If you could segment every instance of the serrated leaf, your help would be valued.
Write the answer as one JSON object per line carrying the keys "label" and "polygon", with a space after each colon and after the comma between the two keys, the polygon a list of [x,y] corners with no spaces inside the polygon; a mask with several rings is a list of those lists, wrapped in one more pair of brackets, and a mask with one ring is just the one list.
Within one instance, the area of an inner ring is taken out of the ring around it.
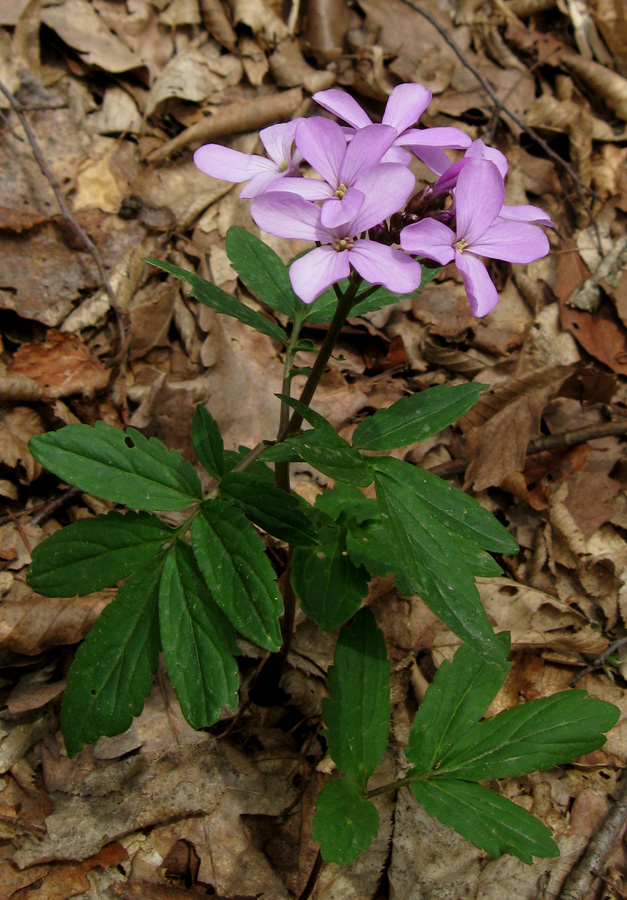
{"label": "serrated leaf", "polygon": [[48,597],[65,597],[82,596],[111,586],[149,563],[173,533],[159,518],[143,513],[129,512],[123,515],[114,511],[92,519],[82,519],[53,534],[33,549],[32,562],[27,575],[28,584],[37,592]]}
{"label": "serrated leaf", "polygon": [[311,548],[297,547],[292,555],[291,578],[293,587],[300,601],[303,612],[324,630],[331,631],[346,623],[360,607],[362,599],[367,596],[370,577],[365,568],[354,565],[345,552],[344,530],[334,525],[322,529],[319,534],[319,544]]}
{"label": "serrated leaf", "polygon": [[605,743],[605,733],[611,729],[619,718],[620,710],[612,704],[587,696],[584,690],[565,691],[506,710],[473,726],[443,755],[438,771],[461,779],[480,780],[507,777],[549,768],[554,765],[568,763],[578,757],[597,749]]}
{"label": "serrated leaf", "polygon": [[533,857],[552,858],[559,855],[559,849],[553,840],[549,829],[523,809],[511,801],[480,785],[451,778],[438,778],[428,781],[417,782],[411,786],[412,792],[418,801],[423,804],[428,814],[449,827],[453,828],[477,847],[496,857],[508,852],[530,865],[533,861]]}
{"label": "serrated leaf", "polygon": [[270,534],[279,539],[297,546],[315,545],[318,541],[317,531],[311,519],[304,510],[301,499],[276,487],[276,485],[260,479],[250,472],[234,472],[225,476],[220,483],[220,493],[237,504],[251,521]]}
{"label": "serrated leaf", "polygon": [[160,580],[166,556],[132,575],[120,589],[114,601],[107,606],[78,651],[68,674],[61,714],[61,726],[68,754],[72,758],[87,744],[94,742],[102,735],[114,736],[127,730],[133,718],[141,713],[144,703],[152,688],[152,676],[157,671],[159,646],[158,597]]}
{"label": "serrated leaf", "polygon": [[389,733],[390,701],[390,668],[384,638],[371,611],[363,607],[350,625],[341,629],[336,647],[333,666],[328,669],[329,698],[322,699],[322,710],[328,749],[340,772],[365,789],[368,781],[385,752]]}
{"label": "serrated leaf", "polygon": [[94,427],[80,424],[67,425],[58,431],[33,437],[29,445],[34,457],[45,467],[66,482],[103,499],[124,504],[131,508],[149,510],[172,510],[184,508],[202,498],[201,484],[193,466],[174,450],[169,450],[155,438],[148,439],[131,427],[124,431],[98,421]]}
{"label": "serrated leaf", "polygon": [[194,274],[168,262],[147,257],[145,261],[186,282],[191,288],[190,294],[200,302],[222,314],[231,316],[260,332],[287,345],[288,341],[287,335],[283,328],[246,305],[210,282]]}
{"label": "serrated leaf", "polygon": [[409,585],[447,626],[464,641],[468,642],[487,662],[499,663],[503,661],[503,652],[480,601],[474,578],[455,539],[456,535],[435,516],[432,510],[421,498],[423,483],[417,468],[393,458],[376,457],[370,461],[375,471],[375,484],[381,519],[387,538],[395,574],[401,575],[403,584]]}
{"label": "serrated leaf", "polygon": [[453,423],[473,406],[482,392],[489,386],[473,383],[456,386],[440,385],[416,394],[402,398],[388,408],[380,410],[360,423],[353,434],[352,446],[359,449],[373,451],[381,451],[404,447],[432,436]]}
{"label": "serrated leaf", "polygon": [[240,227],[232,226],[228,231],[226,237],[226,252],[233,267],[245,285],[262,301],[280,313],[292,318],[303,314],[304,304],[296,295],[291,286],[288,268],[274,251],[262,240]]}
{"label": "serrated leaf", "polygon": [[216,478],[221,478],[225,471],[225,461],[223,441],[219,427],[210,412],[203,406],[197,406],[192,422],[191,437],[194,450],[198,459],[205,470]]}
{"label": "serrated leaf", "polygon": [[218,499],[204,502],[192,525],[192,546],[202,574],[217,603],[240,633],[267,650],[276,651],[281,645],[281,634],[279,620],[283,612],[283,602],[276,583],[276,575],[265,553],[264,545],[241,510],[222,500]]}
{"label": "serrated leaf", "polygon": [[364,851],[368,848],[378,832],[379,824],[378,810],[370,800],[363,798],[357,785],[343,779],[327,782],[323,787],[316,801],[316,814],[313,821],[313,839],[321,843],[321,854],[324,861],[344,865],[351,863]]}
{"label": "serrated leaf", "polygon": [[[505,662],[500,665],[489,664],[468,645],[462,645],[457,651],[452,662],[445,660],[437,671],[414,720],[409,735],[409,745],[406,751],[407,760],[413,767],[409,777],[426,773],[437,768],[445,755],[484,714],[503,684],[511,665]],[[505,657],[508,653],[510,646],[509,634],[503,633],[498,636]]]}
{"label": "serrated leaf", "polygon": [[293,453],[317,469],[335,480],[359,486],[368,486],[372,481],[373,475],[366,460],[341,437],[326,419],[305,404],[284,395],[276,395],[302,415],[304,420],[313,425],[312,429],[290,437],[264,451],[260,458],[267,461],[288,461]]}
{"label": "serrated leaf", "polygon": [[326,489],[316,499],[315,508],[321,510],[336,522],[345,512],[354,515],[356,510],[363,511],[364,509],[373,510],[375,515],[378,515],[375,501],[367,498],[359,488],[348,484],[338,483],[332,487]]}
{"label": "serrated leaf", "polygon": [[234,656],[238,651],[233,627],[214,601],[200,573],[191,549],[188,544],[178,541],[169,554],[164,566],[159,595],[160,630],[164,656],[169,676],[185,717],[193,728],[209,727],[219,719],[221,709],[228,704],[234,711],[238,700],[238,668]]}

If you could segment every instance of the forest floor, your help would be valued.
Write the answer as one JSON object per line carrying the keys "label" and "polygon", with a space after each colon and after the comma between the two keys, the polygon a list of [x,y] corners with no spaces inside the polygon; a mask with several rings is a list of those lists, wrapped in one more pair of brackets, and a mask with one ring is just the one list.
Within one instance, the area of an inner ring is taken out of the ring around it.
{"label": "forest floor", "polygon": [[[494,860],[427,815],[408,793],[380,798],[381,829],[375,843],[352,866],[324,866],[313,892],[316,900],[554,899],[623,790],[620,778],[627,756],[627,529],[627,380],[627,11],[621,0],[292,0],[3,0],[0,17],[0,453],[0,899],[63,900],[68,897],[167,900],[195,895],[276,900],[302,894],[319,849],[310,835],[315,798],[332,769],[320,731],[320,707],[335,639],[299,620],[284,687],[290,698],[283,707],[249,706],[213,733],[191,730],[162,671],[142,714],[123,736],[102,739],[68,760],[58,726],[64,679],[78,644],[114,593],[55,600],[35,594],[24,581],[33,547],[63,525],[113,508],[43,472],[26,447],[29,438],[72,422],[132,425],[196,462],[188,432],[196,404],[205,404],[219,423],[228,449],[253,445],[276,432],[282,367],[278,343],[198,304],[180,284],[142,262],[156,256],[196,271],[258,310],[262,307],[238,282],[225,251],[225,232],[234,224],[257,233],[236,185],[207,178],[193,167],[192,150],[211,140],[259,153],[258,128],[315,111],[311,94],[336,85],[354,94],[376,121],[394,85],[414,81],[433,89],[433,100],[420,125],[454,126],[501,149],[508,157],[507,202],[539,204],[554,218],[550,256],[526,266],[491,263],[501,302],[486,319],[473,319],[458,274],[449,266],[417,297],[349,321],[313,404],[347,437],[364,415],[429,386],[477,380],[492,387],[460,424],[398,455],[463,487],[500,518],[521,545],[519,556],[503,558],[504,576],[478,580],[481,598],[496,630],[511,631],[513,668],[490,713],[578,684],[626,712],[603,748],[569,766],[491,785],[551,827],[562,856],[527,867],[509,855]],[[433,673],[459,643],[418,599],[399,596],[391,579],[372,579],[368,601],[384,631],[392,664],[393,742],[400,747]],[[582,878],[570,899],[627,897],[627,863],[618,828],[596,861],[598,877]],[[296,469],[295,488],[312,502],[329,481],[305,466]],[[285,262],[306,245],[268,238]],[[388,753],[382,776],[394,777],[397,756]],[[411,166],[420,184],[432,179],[418,160]],[[247,674],[259,663],[250,655],[241,664]],[[323,326],[304,335],[319,345]],[[68,211],[63,217],[52,181]]]}

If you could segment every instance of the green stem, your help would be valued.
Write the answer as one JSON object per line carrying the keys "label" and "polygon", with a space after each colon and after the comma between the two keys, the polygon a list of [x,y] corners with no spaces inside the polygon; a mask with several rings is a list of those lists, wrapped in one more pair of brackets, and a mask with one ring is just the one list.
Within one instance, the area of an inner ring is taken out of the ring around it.
{"label": "green stem", "polygon": [[[305,317],[295,316],[289,342],[286,348],[281,392],[283,396],[290,396],[293,376],[293,366],[301,328]],[[278,488],[290,492],[290,471],[288,462],[280,462],[275,464],[275,481]],[[279,425],[277,439],[280,439],[280,435],[287,429],[291,409],[286,402],[282,400],[281,404]]]}

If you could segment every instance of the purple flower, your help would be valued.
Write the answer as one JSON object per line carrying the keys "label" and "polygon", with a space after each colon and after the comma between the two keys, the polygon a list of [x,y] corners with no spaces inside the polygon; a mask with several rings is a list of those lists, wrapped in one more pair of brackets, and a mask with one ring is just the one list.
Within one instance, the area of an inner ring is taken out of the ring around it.
{"label": "purple flower", "polygon": [[248,185],[244,187],[240,194],[240,198],[251,198],[263,193],[274,182],[287,176],[298,176],[302,155],[293,146],[296,127],[303,119],[297,118],[287,123],[270,126],[260,131],[260,138],[270,158],[254,155],[250,155],[216,144],[203,145],[193,154],[194,163],[202,172],[215,178],[236,183],[248,181]]}
{"label": "purple flower", "polygon": [[443,223],[432,219],[426,219],[408,226],[401,232],[400,243],[405,251],[434,260],[443,265],[454,260],[463,280],[473,314],[480,317],[486,314],[498,303],[498,294],[480,257],[520,263],[527,263],[547,255],[550,248],[545,234],[536,226],[523,221],[506,221],[501,216],[504,198],[503,177],[495,164],[485,159],[472,159],[458,174],[455,199],[456,219],[456,233]]}
{"label": "purple flower", "polygon": [[360,178],[360,189],[364,195],[364,201],[356,214],[350,221],[335,227],[325,226],[321,221],[321,209],[296,194],[273,190],[254,199],[250,210],[253,219],[261,229],[277,236],[315,241],[322,244],[294,262],[290,268],[290,279],[295,292],[306,303],[311,303],[330,286],[349,276],[352,266],[368,283],[385,285],[389,290],[400,293],[409,293],[419,286],[421,275],[419,264],[399,250],[359,236],[403,207],[414,187],[415,179],[406,167],[395,164],[382,164],[369,170]]}
{"label": "purple flower", "polygon": [[379,162],[396,138],[396,130],[388,126],[375,124],[367,126],[355,135],[349,145],[340,126],[330,120],[319,117],[314,117],[301,122],[296,130],[295,142],[304,159],[323,177],[324,181],[304,178],[288,178],[270,187],[274,189],[296,193],[308,200],[324,200],[321,213],[321,223],[327,227],[339,226],[353,219],[364,201],[364,194],[359,188],[359,178]]}
{"label": "purple flower", "polygon": [[[421,160],[424,151],[429,159],[431,154],[435,154],[434,158],[441,161],[441,156],[446,160],[445,167],[451,164],[441,147],[464,149],[470,145],[471,139],[459,129],[448,127],[437,127],[421,130],[412,127],[426,110],[431,102],[432,91],[419,84],[410,83],[399,85],[393,90],[387,102],[381,123],[395,128],[398,136],[393,146],[382,160],[386,162],[401,162],[407,164],[411,159],[402,147],[408,146]],[[332,89],[313,94],[313,99],[321,106],[348,123],[358,132],[372,123],[369,116],[349,94],[336,89]],[[428,159],[424,161],[429,165]]]}

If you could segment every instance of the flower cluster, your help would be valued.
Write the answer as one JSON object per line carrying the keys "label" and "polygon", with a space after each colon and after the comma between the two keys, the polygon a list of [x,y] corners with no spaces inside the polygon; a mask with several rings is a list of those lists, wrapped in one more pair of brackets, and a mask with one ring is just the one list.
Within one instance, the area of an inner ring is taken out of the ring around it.
{"label": "flower cluster", "polygon": [[[203,173],[232,182],[247,182],[239,196],[252,199],[251,216],[263,231],[282,237],[314,241],[318,246],[292,263],[289,274],[295,293],[307,304],[354,270],[366,281],[400,294],[415,292],[421,281],[421,267],[416,257],[444,265],[454,261],[462,277],[473,314],[482,317],[495,306],[499,298],[481,257],[526,264],[549,253],[549,241],[538,225],[553,226],[549,216],[536,206],[506,206],[504,182],[508,167],[505,155],[453,127],[418,129],[415,125],[431,101],[431,91],[419,84],[401,84],[389,96],[381,124],[374,124],[362,108],[347,93],[333,88],[313,95],[318,104],[348,125],[342,126],[322,116],[296,120],[264,129],[259,134],[269,158],[245,154],[215,144],[197,149],[193,161]],[[416,180],[408,167],[414,153],[437,175],[435,182],[411,198]],[[300,166],[304,160],[319,177],[302,177]],[[446,150],[464,150],[464,156],[452,164]]]}

